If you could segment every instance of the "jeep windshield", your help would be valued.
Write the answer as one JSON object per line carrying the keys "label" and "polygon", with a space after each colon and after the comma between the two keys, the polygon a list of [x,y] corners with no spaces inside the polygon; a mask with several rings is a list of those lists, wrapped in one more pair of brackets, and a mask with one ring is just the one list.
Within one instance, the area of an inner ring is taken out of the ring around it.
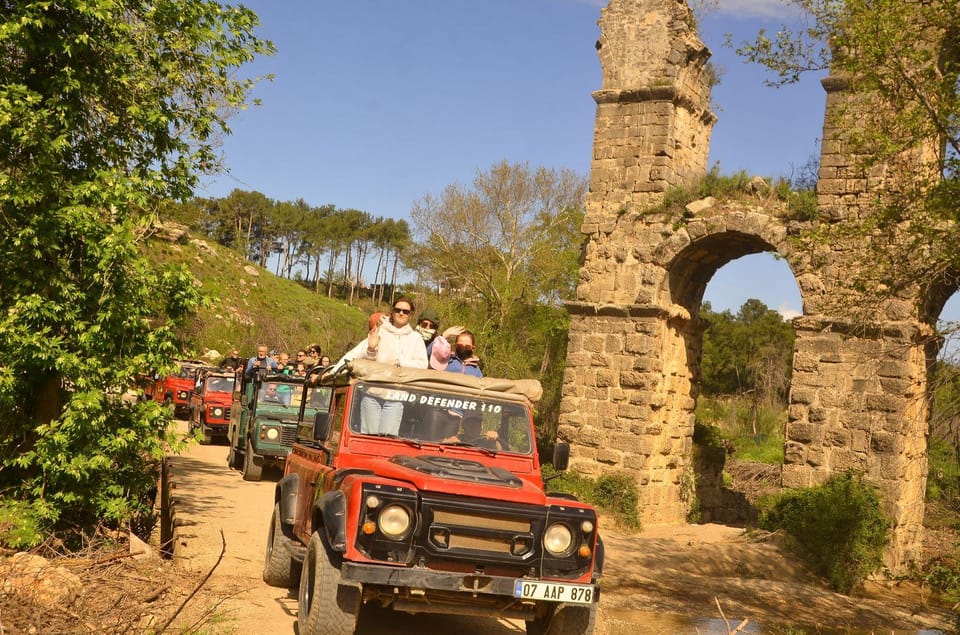
{"label": "jeep windshield", "polygon": [[529,406],[523,402],[498,398],[449,392],[424,388],[398,387],[358,383],[355,391],[350,421],[351,432],[360,434],[398,437],[407,441],[425,442],[475,447],[488,450],[528,454],[533,453],[532,420]]}
{"label": "jeep windshield", "polygon": [[206,381],[206,392],[234,392],[235,377],[208,377]]}
{"label": "jeep windshield", "polygon": [[[288,407],[292,409],[299,410],[304,394],[304,388],[302,383],[287,383],[276,381],[268,381],[263,383],[258,394],[258,404]],[[326,411],[329,406],[331,389],[327,387],[308,387],[306,394],[306,409],[316,411]]]}

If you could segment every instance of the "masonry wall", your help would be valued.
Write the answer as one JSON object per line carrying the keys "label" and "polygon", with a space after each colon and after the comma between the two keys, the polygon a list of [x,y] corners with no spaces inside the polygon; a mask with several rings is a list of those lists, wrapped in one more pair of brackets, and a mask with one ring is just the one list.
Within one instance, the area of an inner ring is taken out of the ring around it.
{"label": "masonry wall", "polygon": [[[708,52],[696,36],[687,4],[676,0],[612,0],[601,13],[598,52],[603,70],[603,87],[594,94],[597,110],[591,178],[582,232],[585,236],[577,298],[567,304],[571,321],[558,436],[572,444],[572,469],[592,475],[615,471],[631,474],[638,484],[641,521],[647,524],[685,522],[696,487],[692,440],[703,328],[698,313],[706,285],[719,267],[748,253],[774,252],[784,257],[796,277],[804,301],[804,317],[798,320],[782,480],[788,488],[818,484],[837,472],[859,470],[880,487],[895,535],[886,555],[888,568],[900,570],[920,553],[926,468],[926,363],[932,332],[921,312],[921,289],[909,288],[874,303],[884,289],[852,288],[848,280],[878,263],[856,238],[800,244],[796,239],[814,226],[829,229],[870,215],[885,194],[929,171],[935,143],[866,170],[844,142],[850,123],[838,114],[853,112],[855,122],[878,116],[867,100],[853,103],[843,80],[826,79],[827,103],[818,194],[818,219],[794,220],[786,206],[757,192],[756,202],[699,200],[678,217],[651,211],[669,187],[690,183],[705,174],[710,133],[715,118],[709,108]],[[868,108],[870,117],[857,118],[857,108]]]}

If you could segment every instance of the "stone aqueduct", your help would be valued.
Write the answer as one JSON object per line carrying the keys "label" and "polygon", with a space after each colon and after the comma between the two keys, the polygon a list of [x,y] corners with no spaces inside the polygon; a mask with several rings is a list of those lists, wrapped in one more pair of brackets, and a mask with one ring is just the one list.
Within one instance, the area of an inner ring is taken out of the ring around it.
{"label": "stone aqueduct", "polygon": [[[666,190],[705,175],[710,134],[716,116],[710,111],[709,79],[704,66],[710,54],[695,32],[685,0],[612,0],[601,12],[598,49],[603,75],[602,87],[593,94],[597,106],[593,154],[583,233],[585,240],[577,298],[567,304],[571,321],[558,435],[572,444],[572,469],[588,474],[625,471],[634,475],[639,486],[641,519],[645,524],[684,523],[691,501],[693,472],[692,437],[703,328],[698,315],[706,284],[720,266],[749,253],[776,252],[790,265],[803,299],[803,317],[795,319],[796,335],[782,482],[790,488],[818,484],[835,472],[857,469],[879,486],[894,526],[886,565],[899,570],[920,554],[926,477],[927,371],[931,325],[953,288],[886,301],[869,328],[852,328],[849,315],[840,314],[828,300],[840,290],[840,280],[857,266],[855,245],[833,244],[813,258],[789,239],[801,221],[789,221],[785,206],[775,203],[710,203],[678,220],[641,212],[661,200]],[[825,120],[817,195],[820,221],[833,223],[868,212],[869,191],[883,178],[863,177],[853,158],[842,153],[842,129],[831,124],[831,114],[848,97],[842,82],[827,77]]]}

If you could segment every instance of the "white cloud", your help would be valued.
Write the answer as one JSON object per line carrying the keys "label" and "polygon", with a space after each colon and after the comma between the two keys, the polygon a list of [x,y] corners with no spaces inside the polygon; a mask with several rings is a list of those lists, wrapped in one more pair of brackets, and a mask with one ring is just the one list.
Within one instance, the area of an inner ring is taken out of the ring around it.
{"label": "white cloud", "polygon": [[781,316],[783,320],[787,321],[802,315],[802,312],[791,307],[785,303],[777,307],[777,311]]}
{"label": "white cloud", "polygon": [[763,18],[790,19],[796,17],[799,9],[785,0],[716,0],[716,9],[719,13],[738,18]]}

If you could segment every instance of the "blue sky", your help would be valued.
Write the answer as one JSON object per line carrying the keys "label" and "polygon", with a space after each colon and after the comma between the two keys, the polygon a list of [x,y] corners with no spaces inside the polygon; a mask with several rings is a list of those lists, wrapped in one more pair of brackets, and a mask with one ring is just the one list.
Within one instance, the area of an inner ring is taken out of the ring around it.
{"label": "blue sky", "polygon": [[[601,68],[594,48],[602,0],[367,0],[307,1],[248,0],[244,3],[261,15],[261,35],[274,41],[279,52],[250,66],[250,74],[274,74],[274,81],[261,83],[254,93],[263,104],[237,114],[223,148],[230,174],[207,182],[197,195],[224,196],[235,188],[259,191],[276,200],[304,199],[312,205],[332,204],[366,211],[376,216],[407,218],[413,202],[454,182],[469,184],[476,173],[504,160],[589,172],[595,111],[591,93],[601,87]],[[817,77],[810,77],[797,86],[775,89],[763,86],[763,69],[745,64],[722,44],[728,32],[739,42],[765,27],[775,30],[790,14],[781,0],[722,0],[701,22],[700,33],[723,76],[712,94],[718,120],[714,128],[709,162],[726,174],[741,170],[766,177],[788,176],[819,150],[825,95]],[[705,298],[717,309],[736,309],[752,296],[790,316],[800,313],[800,295],[786,264],[768,255],[754,255],[727,264],[709,283]]]}

